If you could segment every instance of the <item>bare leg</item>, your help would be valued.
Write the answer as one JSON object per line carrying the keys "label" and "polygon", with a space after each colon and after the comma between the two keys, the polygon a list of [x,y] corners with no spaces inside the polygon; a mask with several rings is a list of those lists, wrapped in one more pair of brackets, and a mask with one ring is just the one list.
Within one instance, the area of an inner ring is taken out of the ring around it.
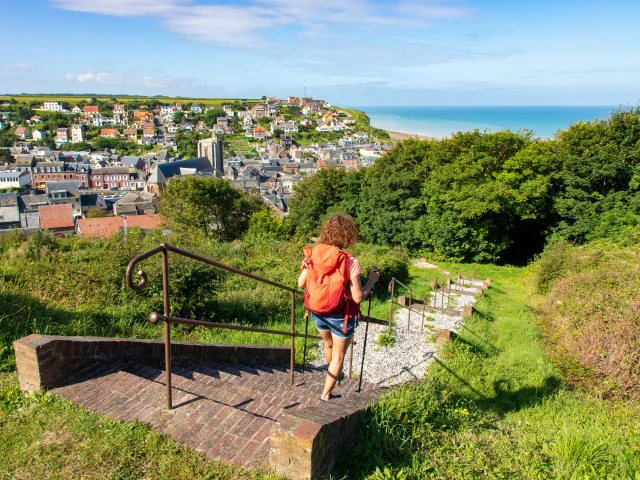
{"label": "bare leg", "polygon": [[329,366],[322,397],[327,399],[333,389],[342,369],[345,353],[353,337],[345,338],[333,336],[333,349],[331,359]]}
{"label": "bare leg", "polygon": [[332,359],[333,339],[332,335],[330,331],[318,331],[323,340],[324,353],[327,364],[330,364]]}

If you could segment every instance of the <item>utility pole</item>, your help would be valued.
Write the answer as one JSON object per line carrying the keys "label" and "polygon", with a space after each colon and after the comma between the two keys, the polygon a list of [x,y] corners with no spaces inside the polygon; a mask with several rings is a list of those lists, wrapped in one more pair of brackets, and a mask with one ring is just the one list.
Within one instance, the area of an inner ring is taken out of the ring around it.
{"label": "utility pole", "polygon": [[303,82],[304,94],[304,98],[307,98],[307,87],[306,80],[305,78]]}

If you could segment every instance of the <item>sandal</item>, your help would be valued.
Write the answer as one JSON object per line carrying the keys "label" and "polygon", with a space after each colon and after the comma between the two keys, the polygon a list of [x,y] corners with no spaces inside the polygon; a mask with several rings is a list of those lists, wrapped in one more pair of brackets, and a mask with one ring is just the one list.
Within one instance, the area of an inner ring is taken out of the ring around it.
{"label": "sandal", "polygon": [[341,398],[341,395],[335,395],[331,393],[330,393],[328,397],[329,398],[326,398],[321,395],[320,400],[321,401],[325,401],[325,402],[329,400],[334,399]]}

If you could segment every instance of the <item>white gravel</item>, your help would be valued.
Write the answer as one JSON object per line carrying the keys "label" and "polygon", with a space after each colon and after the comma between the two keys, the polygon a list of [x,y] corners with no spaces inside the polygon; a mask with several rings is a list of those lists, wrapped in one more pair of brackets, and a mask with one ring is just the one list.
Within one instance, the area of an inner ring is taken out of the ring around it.
{"label": "white gravel", "polygon": [[416,260],[412,261],[412,263],[415,267],[427,269],[433,269],[438,268],[437,265],[428,263],[425,259],[418,259],[420,260]]}
{"label": "white gravel", "polygon": [[[437,352],[438,346],[435,342],[435,329],[444,329],[455,331],[462,325],[462,313],[463,305],[475,303],[476,298],[471,295],[451,294],[450,308],[456,310],[456,315],[449,315],[442,313],[428,313],[425,318],[423,333],[421,334],[421,315],[401,307],[394,307],[395,325],[392,327],[395,333],[395,341],[392,346],[384,347],[379,345],[377,340],[381,332],[387,329],[387,325],[369,324],[363,377],[365,381],[376,383],[387,386],[422,379],[428,366]],[[353,362],[353,376],[360,374],[366,323],[362,322],[356,329]],[[317,367],[327,367],[323,356],[321,352],[320,357],[310,363]],[[350,355],[347,351],[344,366],[345,375],[349,373]],[[322,353],[322,342],[318,343]],[[409,319],[409,330],[407,330],[407,323]]]}

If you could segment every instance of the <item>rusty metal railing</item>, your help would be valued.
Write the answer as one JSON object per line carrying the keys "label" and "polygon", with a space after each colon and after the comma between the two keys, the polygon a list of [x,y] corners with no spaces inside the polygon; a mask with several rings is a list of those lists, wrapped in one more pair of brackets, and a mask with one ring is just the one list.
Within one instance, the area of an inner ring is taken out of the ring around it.
{"label": "rusty metal railing", "polygon": [[[423,333],[424,325],[424,321],[426,316],[427,304],[428,302],[426,298],[422,299],[414,295],[414,290],[393,277],[390,282],[388,289],[390,296],[389,305],[390,303],[389,320],[389,327],[391,327],[391,323],[393,319],[394,310],[393,309],[394,305],[404,308],[408,310],[407,329],[410,332],[411,317],[411,313],[417,313],[421,318],[421,328],[420,333]],[[409,291],[409,302],[408,306],[396,301],[395,302],[396,284],[397,284]],[[415,310],[412,307],[414,301],[418,304],[422,305],[421,311]]]}
{"label": "rusty metal railing", "polygon": [[[167,244],[163,244],[154,249],[139,255],[129,262],[126,272],[126,281],[128,286],[134,290],[139,291],[146,287],[148,280],[147,273],[140,269],[136,274],[142,278],[138,284],[134,283],[133,278],[134,269],[137,264],[157,254],[162,254],[162,277],[164,314],[153,312],[150,316],[150,322],[154,324],[160,321],[164,321],[165,365],[167,401],[167,409],[172,410],[171,363],[171,323],[177,323],[188,324],[212,328],[228,329],[289,336],[291,341],[290,364],[290,376],[292,386],[295,381],[295,337],[304,338],[304,355],[306,359],[306,342],[308,338],[318,340],[322,337],[307,335],[307,327],[304,335],[295,331],[296,313],[295,295],[303,293],[296,289],[261,277]],[[169,251],[177,254],[251,279],[289,292],[290,296],[290,331],[283,331],[189,319],[171,316],[170,308],[169,261]]]}

